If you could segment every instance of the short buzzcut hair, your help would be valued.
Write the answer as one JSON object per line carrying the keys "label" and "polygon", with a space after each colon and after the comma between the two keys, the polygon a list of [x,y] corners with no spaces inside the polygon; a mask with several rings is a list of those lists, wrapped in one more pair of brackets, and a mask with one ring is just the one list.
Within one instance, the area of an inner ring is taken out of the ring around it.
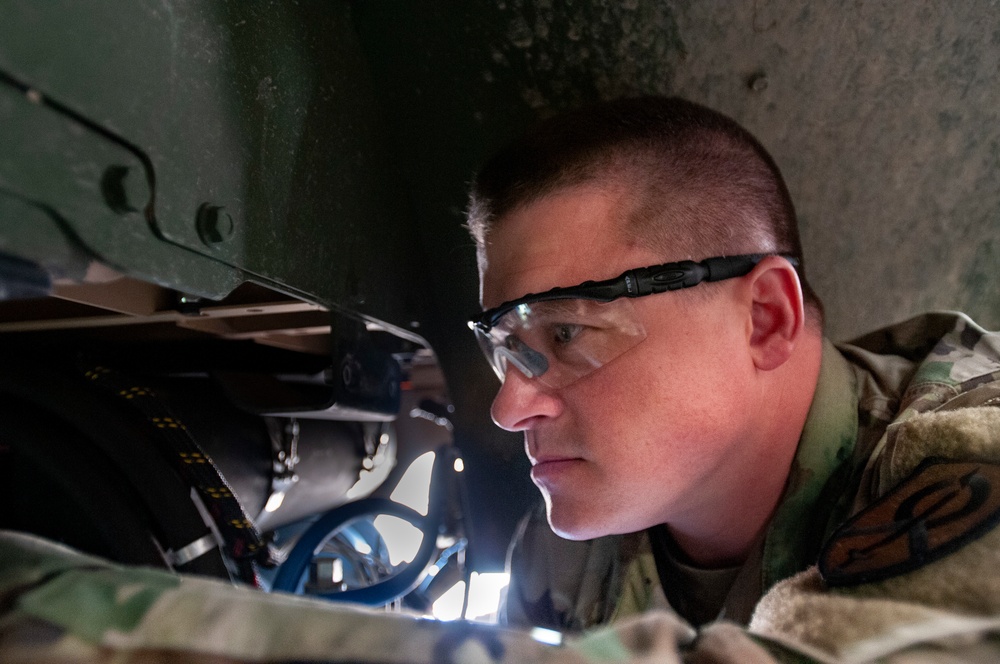
{"label": "short buzzcut hair", "polygon": [[805,301],[819,323],[822,319],[822,305],[807,281],[794,208],[780,171],[769,154],[752,135],[733,120],[709,108],[679,98],[635,97],[606,102],[546,119],[495,155],[472,180],[466,221],[477,246],[481,269],[490,230],[511,212],[568,187],[593,184],[630,192],[628,209],[623,211],[623,239],[663,254],[665,260],[684,258],[698,260],[712,256],[752,253],[782,253],[796,258]]}

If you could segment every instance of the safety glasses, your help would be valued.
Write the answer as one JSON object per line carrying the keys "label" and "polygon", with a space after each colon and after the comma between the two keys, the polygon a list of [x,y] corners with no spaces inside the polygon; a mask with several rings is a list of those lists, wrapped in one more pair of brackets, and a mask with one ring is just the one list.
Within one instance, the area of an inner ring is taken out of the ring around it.
{"label": "safety glasses", "polygon": [[[768,253],[704,259],[700,262],[683,261],[629,270],[615,278],[602,281],[589,281],[576,286],[556,288],[507,302],[473,317],[469,322],[487,359],[502,382],[510,366],[554,389],[565,387],[610,362],[645,339],[646,333],[628,299],[695,286],[703,282],[714,282],[747,275]],[[798,263],[793,257],[783,256],[795,267]]]}

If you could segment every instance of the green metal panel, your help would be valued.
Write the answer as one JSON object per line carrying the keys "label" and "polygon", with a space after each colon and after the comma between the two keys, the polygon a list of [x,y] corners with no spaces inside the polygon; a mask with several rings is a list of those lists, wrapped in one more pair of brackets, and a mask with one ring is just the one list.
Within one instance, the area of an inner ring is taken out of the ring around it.
{"label": "green metal panel", "polygon": [[[0,86],[0,116],[5,126],[17,129],[0,133],[0,198],[6,211],[0,218],[0,250],[8,249],[49,268],[55,276],[81,280],[96,259],[129,273],[160,283],[218,297],[232,289],[242,280],[239,272],[164,243],[157,238],[155,222],[147,224],[143,211],[152,205],[151,172],[143,158],[122,142],[84,120],[48,104],[37,90],[17,85]],[[196,274],[204,285],[197,288]]]}
{"label": "green metal panel", "polygon": [[0,27],[0,70],[10,78],[0,89],[4,126],[18,128],[3,135],[0,184],[8,193],[49,206],[66,219],[86,248],[121,270],[192,292],[218,298],[246,277],[319,301],[406,325],[420,316],[410,289],[420,278],[412,274],[394,284],[383,275],[414,269],[413,232],[405,193],[394,185],[395,174],[346,2],[300,3],[220,2],[44,2],[7,6]]}

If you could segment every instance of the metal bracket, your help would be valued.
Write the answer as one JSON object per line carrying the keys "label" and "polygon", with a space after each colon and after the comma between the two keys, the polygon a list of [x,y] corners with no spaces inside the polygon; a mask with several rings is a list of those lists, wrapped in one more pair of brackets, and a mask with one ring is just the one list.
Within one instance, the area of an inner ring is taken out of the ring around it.
{"label": "metal bracket", "polygon": [[177,550],[168,550],[163,552],[163,556],[166,561],[171,567],[175,568],[187,564],[204,554],[219,546],[213,534],[209,533],[200,538]]}
{"label": "metal bracket", "polygon": [[300,460],[297,454],[300,430],[297,418],[289,418],[282,427],[279,420],[269,419],[267,423],[273,450],[271,491],[264,508],[264,513],[272,513],[279,509],[287,493],[299,480],[298,475],[293,471]]}

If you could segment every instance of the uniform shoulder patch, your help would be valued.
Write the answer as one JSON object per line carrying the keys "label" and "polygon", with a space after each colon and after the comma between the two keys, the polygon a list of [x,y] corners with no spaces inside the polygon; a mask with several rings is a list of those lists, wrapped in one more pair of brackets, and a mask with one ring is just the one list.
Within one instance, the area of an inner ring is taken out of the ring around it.
{"label": "uniform shoulder patch", "polygon": [[818,564],[820,574],[828,586],[849,586],[883,580],[920,568],[953,552],[984,535],[1000,522],[1000,465],[982,462],[956,462],[932,457],[926,460],[906,479],[895,488],[840,526],[823,547]]}

